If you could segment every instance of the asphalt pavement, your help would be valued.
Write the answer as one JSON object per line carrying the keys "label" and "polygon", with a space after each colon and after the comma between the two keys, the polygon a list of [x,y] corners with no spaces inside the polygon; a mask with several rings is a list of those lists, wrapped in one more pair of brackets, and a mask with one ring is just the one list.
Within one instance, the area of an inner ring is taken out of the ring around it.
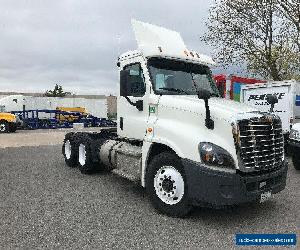
{"label": "asphalt pavement", "polygon": [[172,218],[157,213],[151,205],[143,189],[129,181],[108,173],[97,173],[90,175],[82,175],[77,168],[70,168],[65,165],[61,152],[61,145],[50,146],[24,147],[0,149],[0,249],[34,249],[38,248],[63,249],[77,249],[81,248],[92,249],[133,249],[137,248],[144,249],[214,249],[218,248],[227,249],[235,248],[235,233],[295,233],[300,234],[300,198],[299,194],[300,180],[300,172],[290,166],[288,174],[287,188],[272,199],[262,204],[247,204],[231,208],[218,210],[206,208],[196,208],[190,217],[184,219]]}

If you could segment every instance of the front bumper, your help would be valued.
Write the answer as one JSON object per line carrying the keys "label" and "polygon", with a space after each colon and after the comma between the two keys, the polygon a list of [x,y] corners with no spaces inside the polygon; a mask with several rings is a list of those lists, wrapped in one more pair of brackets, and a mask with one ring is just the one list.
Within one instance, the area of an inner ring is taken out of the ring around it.
{"label": "front bumper", "polygon": [[[182,160],[188,185],[188,197],[193,205],[197,205],[222,206],[238,204],[258,200],[262,192],[271,191],[273,195],[283,190],[286,185],[286,178],[288,166],[285,161],[280,168],[271,172],[263,174],[245,174],[224,172],[213,170],[202,164],[185,159]],[[265,182],[265,184],[260,188],[261,183]]]}

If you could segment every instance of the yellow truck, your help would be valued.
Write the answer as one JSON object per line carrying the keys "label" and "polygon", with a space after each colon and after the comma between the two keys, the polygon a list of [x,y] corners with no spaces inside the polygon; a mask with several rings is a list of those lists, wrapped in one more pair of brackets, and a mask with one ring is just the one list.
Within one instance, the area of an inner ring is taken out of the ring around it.
{"label": "yellow truck", "polygon": [[15,132],[17,129],[17,117],[14,115],[10,113],[0,113],[0,133],[2,133]]}

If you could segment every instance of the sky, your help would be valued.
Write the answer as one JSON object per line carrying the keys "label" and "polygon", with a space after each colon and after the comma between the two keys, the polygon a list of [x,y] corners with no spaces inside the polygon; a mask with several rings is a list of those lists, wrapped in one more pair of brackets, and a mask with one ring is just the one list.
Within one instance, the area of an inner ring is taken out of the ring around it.
{"label": "sky", "polygon": [[213,50],[200,41],[200,36],[204,34],[206,29],[205,22],[209,13],[209,8],[214,0],[186,0],[182,1],[160,0],[143,1],[139,0],[111,0],[107,1],[99,0],[0,0],[0,91],[33,92],[44,92],[48,89],[53,89],[56,83],[62,85],[64,90],[76,94],[116,94],[117,90],[118,77],[117,58],[123,52],[137,48],[130,22],[132,18],[168,28],[180,32],[188,48],[211,56]]}

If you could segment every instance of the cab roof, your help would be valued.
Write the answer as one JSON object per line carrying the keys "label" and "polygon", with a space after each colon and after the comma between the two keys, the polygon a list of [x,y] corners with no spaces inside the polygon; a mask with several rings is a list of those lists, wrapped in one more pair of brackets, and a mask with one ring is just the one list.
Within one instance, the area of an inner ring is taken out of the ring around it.
{"label": "cab roof", "polygon": [[122,54],[119,58],[121,61],[129,58],[141,55],[147,58],[154,57],[158,57],[176,60],[192,62],[193,63],[202,64],[210,66],[215,64],[211,57],[201,54],[197,52],[188,50],[181,36],[178,32],[161,27],[157,26],[147,23],[142,22],[132,19],[132,27],[134,31],[138,47],[138,50],[130,51]]}

